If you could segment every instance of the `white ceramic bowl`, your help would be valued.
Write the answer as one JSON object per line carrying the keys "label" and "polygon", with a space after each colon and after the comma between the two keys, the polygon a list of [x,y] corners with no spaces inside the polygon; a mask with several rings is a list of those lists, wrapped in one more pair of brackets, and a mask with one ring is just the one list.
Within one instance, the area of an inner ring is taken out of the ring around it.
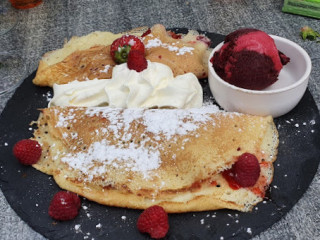
{"label": "white ceramic bowl", "polygon": [[262,116],[271,115],[274,117],[278,117],[287,113],[295,107],[301,99],[307,87],[309,77],[311,70],[311,60],[306,51],[297,44],[287,39],[278,36],[270,35],[273,38],[278,49],[290,58],[290,62],[284,66],[279,75],[277,82],[263,90],[249,90],[237,87],[226,82],[217,75],[210,61],[215,51],[217,51],[222,47],[223,42],[216,46],[210,55],[208,63],[209,72],[208,77],[210,89],[215,99],[219,105],[227,111],[238,112]]}

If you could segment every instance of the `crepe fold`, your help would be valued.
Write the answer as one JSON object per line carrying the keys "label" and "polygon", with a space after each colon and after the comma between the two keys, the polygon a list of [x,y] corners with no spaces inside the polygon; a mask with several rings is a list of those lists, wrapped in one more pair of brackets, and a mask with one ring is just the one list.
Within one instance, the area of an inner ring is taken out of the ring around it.
{"label": "crepe fold", "polygon": [[[105,32],[101,32],[97,31],[81,37],[72,37],[62,48],[46,53],[40,61],[36,75],[32,82],[39,86],[48,86],[52,87],[55,84],[66,84],[75,80],[82,81],[97,79],[108,79],[112,78],[112,70],[116,63],[111,56],[110,51],[111,45],[113,41],[127,34],[138,36],[143,42],[145,46],[145,57],[152,62],[158,62],[169,66],[173,72],[174,76],[181,75],[190,72],[194,74],[200,79],[208,77],[208,70],[207,63],[211,50],[208,45],[210,40],[194,30],[189,30],[188,34],[180,34],[178,39],[172,37],[172,32],[168,30],[161,24],[156,24],[149,29],[145,26],[132,29],[126,32],[119,33]],[[150,29],[150,33],[146,37],[140,37]]]}
{"label": "crepe fold", "polygon": [[[43,151],[40,161],[32,167],[53,176],[58,185],[62,188],[76,193],[98,203],[112,206],[143,209],[156,204],[164,207],[166,211],[172,213],[211,210],[225,208],[250,211],[254,205],[263,199],[265,191],[273,177],[273,162],[277,157],[278,133],[271,117],[262,117],[219,111],[214,105],[197,109],[148,109],[119,109],[104,107],[95,108],[73,107],[54,107],[42,109],[37,123],[38,127],[34,133],[34,137],[42,146]],[[261,168],[260,176],[255,186],[248,188],[232,189],[221,173],[232,166],[238,156],[246,152],[252,153],[258,158]]]}

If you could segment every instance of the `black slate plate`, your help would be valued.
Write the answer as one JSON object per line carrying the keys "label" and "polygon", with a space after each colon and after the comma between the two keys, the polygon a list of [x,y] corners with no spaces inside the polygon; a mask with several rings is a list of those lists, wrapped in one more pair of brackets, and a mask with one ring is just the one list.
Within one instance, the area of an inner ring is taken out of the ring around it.
{"label": "black slate plate", "polygon": [[[12,147],[19,139],[32,137],[32,129],[29,125],[30,122],[37,119],[39,113],[37,109],[47,106],[47,98],[52,94],[51,89],[34,86],[31,82],[35,75],[33,72],[23,83],[8,102],[0,118],[0,186],[7,200],[16,213],[37,232],[50,239],[63,239],[67,240],[76,239],[148,239],[147,235],[140,234],[136,227],[136,221],[141,211],[104,206],[82,198],[82,209],[75,220],[63,222],[56,222],[51,219],[47,212],[51,198],[59,189],[52,178],[30,167],[23,166],[12,156]],[[275,164],[275,173],[273,182],[264,201],[256,206],[252,212],[244,213],[228,210],[223,210],[169,215],[170,229],[165,239],[223,239],[248,239],[267,229],[285,215],[303,195],[316,173],[320,158],[320,137],[319,130],[320,116],[314,101],[308,89],[301,101],[295,109],[288,114],[275,120],[279,132],[280,140],[278,158]],[[212,47],[223,41],[224,36],[212,33],[206,33],[212,40]],[[206,79],[202,84],[204,91],[205,100],[214,102],[209,89]],[[184,32],[186,29],[177,29]]]}

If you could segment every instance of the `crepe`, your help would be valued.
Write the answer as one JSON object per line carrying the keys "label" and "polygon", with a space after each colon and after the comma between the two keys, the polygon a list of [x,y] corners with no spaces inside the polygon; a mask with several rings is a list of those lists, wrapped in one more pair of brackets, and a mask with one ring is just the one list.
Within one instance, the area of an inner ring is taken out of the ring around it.
{"label": "crepe", "polygon": [[[278,142],[278,135],[272,117],[263,117],[218,111],[216,107],[211,106],[198,109],[181,110],[175,109],[116,109],[105,107],[96,108],[64,107],[54,107],[43,109],[37,122],[38,128],[34,133],[34,138],[42,145],[43,153],[39,162],[32,167],[53,176],[58,185],[62,188],[76,193],[98,203],[113,206],[140,209],[144,209],[155,204],[163,206],[166,211],[170,213],[211,210],[224,208],[235,209],[242,211],[250,211],[254,205],[263,199],[265,191],[273,178],[273,167],[272,163],[276,158]],[[246,152],[252,153],[258,158],[261,168],[261,174],[255,186],[248,188],[232,189],[221,173],[232,166],[238,156]]]}
{"label": "crepe", "polygon": [[[32,82],[36,85],[52,87],[54,83],[59,84],[64,84],[75,80],[82,81],[96,79],[108,79],[112,77],[112,69],[116,64],[111,57],[110,52],[110,46],[114,40],[125,34],[140,36],[148,30],[148,27],[139,27],[126,32],[116,34],[109,32],[94,32],[85,36],[79,37],[74,37],[65,44],[63,48],[46,53],[40,61],[36,75]],[[146,58],[151,61],[163,63],[167,65],[172,69],[175,76],[190,72],[194,73],[199,79],[207,77],[208,73],[207,66],[208,57],[210,52],[207,44],[197,39],[199,33],[195,31],[190,31],[180,39],[173,39],[163,25],[157,24],[151,28],[151,34],[147,35],[143,40],[146,45]],[[150,40],[161,40],[163,44],[151,47]]]}
{"label": "crepe", "polygon": [[65,84],[76,80],[80,81],[84,81],[88,79],[107,79],[111,78],[112,74],[112,69],[116,64],[111,57],[110,52],[110,46],[97,45],[90,48],[86,50],[79,50],[72,53],[60,62],[55,64],[51,66],[47,66],[45,62],[41,61],[35,78],[33,79],[33,83],[37,85],[44,86],[50,86],[52,87],[54,83],[61,84]]}
{"label": "crepe", "polygon": [[171,68],[175,76],[184,74],[188,72],[192,72],[200,79],[206,78],[208,75],[208,71],[207,62],[210,51],[207,44],[203,41],[198,39],[203,37],[196,31],[190,30],[187,35],[182,35],[182,37],[177,39],[173,38],[167,31],[163,25],[157,24],[150,29],[150,34],[146,35],[143,39],[146,49],[146,58],[151,61],[163,63]]}
{"label": "crepe", "polygon": [[139,36],[149,28],[146,27],[139,27],[126,32],[115,34],[111,32],[107,32],[97,31],[81,37],[72,37],[69,41],[64,44],[63,48],[45,53],[41,60],[40,60],[36,75],[32,82],[36,85],[52,87],[54,83],[60,84],[64,84],[75,80],[82,81],[95,78],[102,79],[111,78],[112,68],[115,64],[110,55],[110,46],[114,40],[120,37],[124,34],[129,34]]}

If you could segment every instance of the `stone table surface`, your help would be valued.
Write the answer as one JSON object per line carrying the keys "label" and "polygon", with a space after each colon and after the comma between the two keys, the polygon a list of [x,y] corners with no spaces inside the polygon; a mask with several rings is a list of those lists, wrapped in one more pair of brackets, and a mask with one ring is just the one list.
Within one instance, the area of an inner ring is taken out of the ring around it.
{"label": "stone table surface", "polygon": [[[57,0],[44,0],[43,4],[35,8],[27,10],[14,10],[18,20],[17,25],[8,33],[0,36],[0,52],[5,51],[23,60],[22,70],[17,73],[17,77],[22,79],[30,74],[35,70],[42,55],[47,52],[61,47],[65,40],[73,36],[82,36],[94,31],[105,31],[120,32],[136,27],[161,23],[168,28],[181,27],[219,33],[224,35],[243,27],[251,27],[260,29],[268,33],[287,38],[297,43],[307,51],[312,60],[313,67],[308,87],[316,102],[318,109],[320,108],[320,43],[302,40],[299,35],[300,28],[307,25],[320,31],[320,20],[281,12],[283,1],[275,0],[191,0],[187,1],[175,0],[149,1],[129,0],[125,1],[113,0],[79,0],[75,1]],[[252,239],[320,239],[320,175],[319,170],[306,193],[287,215],[269,229]],[[7,202],[4,196],[0,190],[0,239],[5,240],[17,239],[22,240],[41,240],[45,238],[33,230],[15,214]],[[0,96],[0,112],[1,112],[13,92]]]}

